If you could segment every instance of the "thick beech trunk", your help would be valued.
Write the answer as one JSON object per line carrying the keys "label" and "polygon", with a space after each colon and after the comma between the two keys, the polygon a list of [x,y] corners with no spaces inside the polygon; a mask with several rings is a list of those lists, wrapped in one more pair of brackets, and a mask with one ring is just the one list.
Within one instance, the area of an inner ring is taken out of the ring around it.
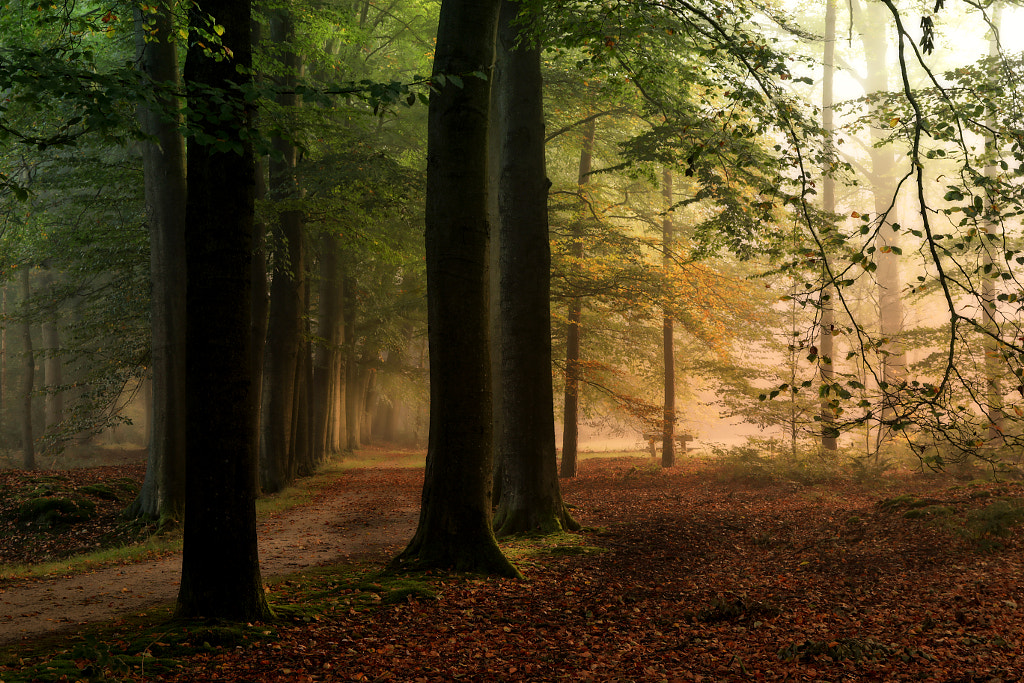
{"label": "thick beech trunk", "polygon": [[[562,454],[560,473],[561,478],[575,477],[577,473],[578,429],[579,410],[580,348],[582,309],[582,298],[574,295],[570,299],[567,319],[566,342],[566,360],[565,367]],[[592,162],[592,153],[596,130],[596,119],[591,119],[586,126],[578,169],[578,190],[581,196],[581,205],[585,203],[582,198],[585,186],[589,181]],[[585,209],[581,207],[580,215],[573,225],[573,235],[572,256],[579,263],[584,256],[582,213]]]}
{"label": "thick beech trunk", "polygon": [[[145,197],[150,241],[152,355],[151,375],[153,399],[150,417],[150,434],[146,476],[138,497],[129,510],[129,515],[157,520],[161,527],[178,523],[182,518],[185,501],[185,345],[186,324],[185,301],[185,210],[186,202],[185,147],[176,119],[171,113],[178,104],[172,93],[160,93],[156,107],[140,106],[137,113],[143,131],[155,138],[142,143]],[[147,41],[141,11],[135,9],[135,36],[138,61],[145,77],[158,84],[175,84],[179,82],[177,45],[166,37],[174,34],[173,14],[168,4],[157,2],[158,12],[146,16],[162,39]]]}
{"label": "thick beech trunk", "polygon": [[519,573],[503,555],[495,540],[491,523],[492,440],[491,375],[488,335],[488,242],[489,238],[487,158],[490,81],[468,76],[473,71],[491,74],[494,52],[494,36],[499,8],[497,0],[444,0],[441,7],[433,74],[464,74],[462,87],[449,81],[431,94],[428,117],[426,259],[430,362],[430,432],[419,526],[409,545],[391,564],[392,569],[441,568],[518,577]]}
{"label": "thick beech trunk", "polygon": [[[223,44],[233,52],[233,58],[215,61],[198,45],[203,39],[193,28],[185,71],[185,82],[223,89],[224,105],[215,109],[226,117],[215,124],[206,122],[211,140],[222,136],[239,147],[221,151],[194,138],[188,148],[188,191],[186,231],[187,319],[186,376],[188,460],[182,573],[177,606],[178,617],[206,617],[250,621],[270,617],[259,571],[254,488],[257,454],[254,432],[252,344],[252,255],[254,220],[255,164],[251,142],[251,113],[241,95],[229,87],[241,78],[239,69],[251,70],[250,4],[242,0],[212,0],[189,10],[193,26],[204,26],[209,12],[224,27]],[[188,105],[200,111],[208,101],[196,95]]]}
{"label": "thick beech trunk", "polygon": [[503,0],[498,32],[498,107],[491,120],[501,131],[501,156],[498,206],[500,218],[500,340],[500,371],[501,417],[496,451],[503,479],[494,524],[497,535],[536,531],[551,532],[578,527],[562,502],[558,478],[551,369],[550,256],[547,205],[549,182],[547,177],[544,144],[543,94],[540,47],[529,44],[530,35],[518,47],[519,26],[514,23],[521,3]]}

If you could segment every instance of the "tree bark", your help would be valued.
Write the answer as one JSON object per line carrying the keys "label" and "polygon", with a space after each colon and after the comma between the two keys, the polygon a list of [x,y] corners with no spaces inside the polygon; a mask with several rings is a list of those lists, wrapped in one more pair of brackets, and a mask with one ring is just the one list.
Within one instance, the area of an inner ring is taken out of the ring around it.
{"label": "tree bark", "polygon": [[[663,355],[664,377],[664,397],[662,447],[662,468],[674,467],[675,462],[675,424],[676,420],[675,397],[674,326],[671,311],[667,305],[663,311]],[[663,220],[663,266],[666,278],[670,276],[674,243],[674,228],[671,213],[673,202],[673,188],[671,171],[666,168],[663,172],[663,196],[666,206],[666,213]]]}
{"label": "tree bark", "polygon": [[521,4],[513,0],[502,0],[497,40],[498,108],[491,119],[501,130],[501,156],[498,206],[500,218],[500,389],[502,412],[496,452],[503,478],[494,524],[497,535],[537,531],[544,533],[579,528],[563,504],[559,487],[551,376],[550,245],[547,204],[549,183],[546,173],[542,76],[540,47],[515,21]]}
{"label": "tree bark", "polygon": [[[900,339],[903,328],[903,313],[898,255],[891,250],[898,240],[892,227],[894,206],[896,160],[892,146],[881,144],[887,133],[873,126],[870,130],[872,143],[869,153],[871,164],[870,178],[876,217],[890,214],[879,229],[877,247],[874,256],[879,299],[879,333],[886,342],[880,345],[882,376],[882,407],[876,446],[886,439],[888,432],[885,423],[893,418],[896,391],[906,376],[906,355]],[[866,63],[866,90],[869,94],[888,92],[889,68],[887,60],[888,48],[888,12],[882,4],[866,3],[867,27],[862,32]]]}
{"label": "tree bark", "polygon": [[33,397],[35,378],[35,360],[31,335],[31,321],[27,310],[31,292],[30,273],[31,267],[25,263],[21,268],[20,276],[22,289],[23,317],[21,325],[24,359],[24,365],[21,424],[22,428],[23,462],[23,468],[29,470],[36,469],[34,424],[33,426]]}
{"label": "tree bark", "polygon": [[341,282],[339,265],[338,242],[335,236],[328,234],[320,238],[320,272],[318,337],[321,341],[314,358],[313,385],[314,426],[312,439],[315,457],[320,461],[334,451],[336,446],[332,437],[336,418],[335,408],[340,380],[338,372],[343,333],[343,322],[341,312]]}
{"label": "tree bark", "polygon": [[42,323],[42,342],[44,357],[43,365],[46,390],[44,429],[50,430],[56,428],[63,419],[63,394],[60,388],[62,384],[61,340],[59,327],[60,315],[55,288],[55,281],[51,271],[44,271],[42,286],[47,293],[46,316]]}
{"label": "tree bark", "polygon": [[[137,114],[143,131],[154,139],[142,142],[145,199],[150,242],[152,353],[151,377],[153,396],[146,475],[139,495],[127,512],[131,516],[156,520],[160,529],[172,526],[181,521],[185,502],[185,325],[185,221],[186,190],[184,141],[178,129],[177,100],[173,94],[157,91],[155,107],[139,106]],[[157,38],[146,42],[141,9],[135,8],[135,34],[137,59],[145,78],[155,83],[179,84],[177,44],[174,39],[173,11],[166,3],[160,2],[157,13],[148,16]]]}
{"label": "tree bark", "polygon": [[[820,299],[819,367],[823,389],[820,405],[821,435],[821,447],[827,450],[836,450],[835,413],[831,403],[830,392],[834,379],[833,357],[834,353],[834,304],[832,300],[835,290],[829,279],[829,271],[827,265],[827,255],[821,254],[826,264],[823,275],[824,279]],[[833,119],[833,92],[836,6],[834,0],[827,0],[826,11],[826,32],[824,44],[824,68],[822,106],[823,128],[830,136],[834,128]],[[826,213],[835,213],[835,185],[831,173],[826,173],[823,179],[823,189],[822,193],[823,209]]]}
{"label": "tree bark", "polygon": [[[488,330],[488,242],[489,238],[487,158],[490,81],[468,75],[475,71],[492,73],[498,0],[442,0],[433,70],[438,89],[431,94],[428,117],[426,230],[425,234],[430,364],[430,433],[418,530],[407,547],[391,564],[393,570],[438,568],[512,576],[520,575],[497,546],[491,524],[492,439],[491,376]],[[443,85],[438,75],[462,75],[462,87],[448,79]]]}
{"label": "tree bark", "polygon": [[342,276],[343,291],[344,369],[344,381],[345,451],[353,452],[360,447],[361,401],[362,392],[360,387],[359,378],[356,332],[356,281],[346,268]]}
{"label": "tree bark", "polygon": [[[564,478],[575,477],[577,473],[578,445],[579,387],[580,373],[579,369],[582,309],[582,298],[578,296],[571,296],[567,318],[562,451],[560,476]],[[572,256],[577,262],[581,262],[584,255],[582,215],[586,208],[583,198],[584,188],[589,182],[596,129],[596,119],[591,118],[586,125],[578,169],[578,190],[581,196],[580,215],[572,227],[573,233]]]}
{"label": "tree bark", "polygon": [[[225,101],[221,120],[204,122],[213,146],[194,138],[188,148],[188,193],[186,215],[187,334],[186,363],[187,433],[186,503],[181,583],[177,603],[177,616],[188,618],[206,617],[250,621],[271,616],[260,577],[257,542],[254,486],[257,454],[254,433],[252,342],[252,253],[254,220],[255,162],[251,141],[252,113],[240,92],[230,87],[241,78],[239,68],[251,73],[250,4],[245,0],[213,0],[190,9],[192,29],[184,79],[193,88],[200,85],[220,89]],[[224,27],[223,44],[233,52],[233,58],[216,61],[197,45],[204,39],[194,27],[203,26],[207,11]],[[201,112],[207,101],[195,90],[188,105]],[[236,147],[216,149],[218,137]]]}
{"label": "tree bark", "polygon": [[[982,284],[983,326],[988,334],[983,345],[985,374],[985,408],[988,425],[986,432],[987,446],[994,447],[1004,445],[1005,414],[1003,410],[1002,374],[1006,372],[1006,366],[1001,356],[1001,349],[998,339],[1000,331],[996,315],[998,305],[996,281],[992,270],[997,261],[993,244],[982,240]],[[998,5],[993,8],[993,25],[996,29],[989,37],[989,57],[994,59],[999,56],[998,30],[1000,26],[1001,9]],[[998,175],[997,159],[995,158],[983,168],[986,178],[994,178]],[[995,223],[987,219],[982,223],[988,235],[998,234]],[[996,155],[998,147],[994,136],[988,134],[985,145]],[[986,209],[990,210],[992,201],[986,199]],[[992,129],[996,129],[994,122],[990,122]]]}
{"label": "tree bark", "polygon": [[[285,139],[277,138],[272,141],[276,156],[270,160],[270,198],[282,205],[274,231],[273,275],[271,280],[269,318],[264,373],[263,409],[261,418],[260,483],[263,492],[276,493],[295,479],[301,457],[295,446],[304,443],[297,431],[302,408],[299,400],[304,390],[303,338],[304,290],[306,286],[306,253],[303,213],[293,204],[301,197],[296,172],[298,149]],[[284,88],[293,87],[301,65],[297,56],[285,47],[294,37],[293,21],[288,7],[273,11],[270,20],[270,39],[285,51],[282,58],[285,74],[277,84]],[[285,112],[297,106],[299,100],[293,93],[277,95],[277,102]]]}

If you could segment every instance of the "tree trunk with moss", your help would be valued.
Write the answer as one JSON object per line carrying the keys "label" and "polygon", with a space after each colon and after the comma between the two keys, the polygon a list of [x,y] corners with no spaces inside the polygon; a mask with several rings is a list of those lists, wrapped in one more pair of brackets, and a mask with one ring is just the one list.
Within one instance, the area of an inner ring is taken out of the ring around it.
{"label": "tree trunk with moss", "polygon": [[[441,6],[433,72],[438,89],[431,94],[428,117],[427,194],[425,233],[430,366],[430,431],[420,517],[416,533],[406,549],[391,563],[391,570],[442,569],[519,577],[496,543],[491,524],[492,430],[488,287],[488,128],[490,81],[469,75],[473,72],[491,73],[499,1],[444,0]],[[441,74],[461,76],[463,84],[440,78]]]}
{"label": "tree trunk with moss", "polygon": [[521,3],[503,0],[497,40],[498,106],[492,121],[501,130],[501,157],[498,204],[500,220],[500,340],[500,383],[501,416],[496,455],[501,461],[501,487],[494,524],[498,536],[523,532],[550,532],[578,528],[562,501],[558,477],[551,365],[550,288],[550,248],[547,207],[549,181],[546,172],[540,47],[529,43],[529,34],[518,44],[520,24],[514,23]]}
{"label": "tree trunk with moss", "polygon": [[[145,201],[150,240],[152,357],[151,366],[152,396],[149,445],[146,474],[140,493],[128,512],[130,516],[156,520],[161,528],[181,523],[185,499],[185,283],[182,274],[185,268],[185,206],[186,202],[185,145],[176,118],[168,113],[176,109],[178,103],[173,93],[163,92],[158,95],[156,107],[140,106],[137,113],[142,130],[155,139],[142,142]],[[135,9],[135,38],[138,63],[146,78],[157,84],[176,84],[180,82],[173,14],[166,4],[160,3],[156,14],[147,14],[145,20],[155,32],[156,40],[148,40],[141,9]]]}

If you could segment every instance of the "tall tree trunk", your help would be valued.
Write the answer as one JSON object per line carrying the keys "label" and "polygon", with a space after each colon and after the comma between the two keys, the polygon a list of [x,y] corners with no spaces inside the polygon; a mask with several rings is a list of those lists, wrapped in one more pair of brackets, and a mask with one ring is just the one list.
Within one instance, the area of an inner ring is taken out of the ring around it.
{"label": "tall tree trunk", "polygon": [[[578,444],[579,395],[582,300],[581,296],[571,296],[568,309],[566,337],[566,360],[565,367],[562,454],[560,469],[560,476],[566,478],[575,477],[577,473]],[[596,131],[596,119],[592,118],[586,125],[578,168],[578,190],[581,196],[579,216],[572,226],[572,257],[578,264],[582,261],[584,254],[583,225],[583,213],[586,209],[586,202],[581,198],[588,183],[592,164],[592,154]]]}
{"label": "tall tree trunk", "polygon": [[42,284],[43,290],[47,291],[46,316],[42,324],[42,344],[44,352],[44,375],[46,388],[45,415],[44,425],[47,430],[53,429],[63,421],[63,394],[60,388],[63,382],[62,376],[61,341],[59,324],[60,316],[54,277],[50,271],[45,271]]}
{"label": "tall tree trunk", "polygon": [[[251,332],[251,357],[253,373],[253,419],[254,441],[258,450],[261,446],[263,393],[265,370],[265,355],[269,322],[270,301],[267,274],[268,261],[267,256],[267,241],[268,227],[263,220],[254,220],[251,274],[252,287],[251,310],[252,319]],[[256,181],[255,196],[257,202],[266,199],[268,192],[265,169],[266,165],[262,157],[257,157],[255,164],[255,175]],[[258,492],[260,487],[258,466],[253,484],[254,490]],[[254,21],[254,32],[259,24]],[[259,43],[254,36],[254,44]]]}
{"label": "tall tree trunk", "polygon": [[[876,438],[876,446],[886,439],[889,431],[885,424],[894,418],[894,397],[906,374],[906,357],[900,337],[903,329],[903,314],[899,257],[893,250],[898,238],[891,224],[898,221],[894,205],[896,161],[893,146],[882,144],[887,132],[873,126],[870,130],[872,145],[869,151],[871,162],[870,180],[876,218],[888,214],[879,231],[874,259],[877,267],[875,273],[879,297],[879,332],[885,343],[880,344],[882,377],[880,422]],[[866,3],[866,27],[862,32],[866,63],[866,91],[870,94],[887,92],[889,85],[888,42],[889,12],[881,3]]]}
{"label": "tall tree trunk", "polygon": [[[819,366],[823,390],[820,406],[821,434],[821,445],[824,449],[834,451],[837,447],[837,436],[835,424],[835,412],[832,406],[834,394],[829,392],[834,382],[833,356],[834,352],[834,287],[830,280],[826,254],[821,255],[826,264],[823,270],[824,283],[822,287],[820,303]],[[823,128],[830,137],[834,130],[833,115],[833,91],[836,9],[834,0],[826,0],[826,23],[823,64],[824,68],[822,104]],[[826,213],[835,213],[835,184],[831,172],[827,171],[824,178],[822,195],[823,209]]]}
{"label": "tall tree trunk", "polygon": [[[670,308],[666,305],[663,311],[663,355],[664,377],[664,398],[662,448],[662,468],[673,467],[675,462],[675,424],[676,420],[675,397],[674,326]],[[671,212],[673,204],[673,188],[671,171],[666,168],[663,172],[663,193],[666,209],[662,227],[663,267],[667,279],[669,278],[673,261],[674,237],[674,229]]]}
{"label": "tall tree trunk", "polygon": [[307,476],[315,473],[318,463],[314,460],[311,445],[312,432],[310,422],[310,413],[313,366],[311,336],[309,325],[310,298],[308,277],[306,280],[302,294],[302,338],[300,339],[294,408],[294,417],[292,446],[294,466],[293,471],[300,476]]}
{"label": "tall tree trunk", "polygon": [[[252,255],[254,220],[255,162],[251,141],[252,113],[240,92],[232,87],[252,68],[250,33],[251,12],[248,0],[211,0],[189,10],[192,23],[185,72],[185,82],[218,89],[224,96],[223,121],[206,123],[209,139],[225,138],[240,149],[220,151],[196,138],[188,145],[188,191],[186,217],[187,336],[186,357],[187,436],[186,501],[181,582],[177,602],[177,616],[233,619],[250,622],[271,616],[260,576],[257,541],[254,486],[257,456],[254,427],[252,348]],[[224,27],[223,42],[234,58],[216,61],[199,45],[203,39],[196,27],[205,26],[210,14]],[[193,110],[202,111],[207,102],[197,95],[188,102]]]}
{"label": "tall tree trunk", "polygon": [[336,417],[335,407],[339,382],[338,365],[342,339],[341,286],[337,237],[326,233],[320,240],[320,277],[318,334],[321,344],[314,357],[315,361],[313,373],[313,435],[312,440],[315,459],[322,460],[336,449],[332,439]]}
{"label": "tall tree trunk", "polygon": [[[999,326],[996,318],[997,306],[997,270],[993,270],[996,260],[993,244],[983,239],[982,244],[982,278],[983,326],[989,336],[985,337],[984,348],[985,386],[985,406],[988,423],[986,438],[988,447],[1003,446],[1005,417],[1003,405],[1002,374],[1007,371],[1001,355],[998,338]],[[994,59],[999,56],[998,30],[1000,26],[1001,8],[997,5],[993,10],[992,22],[995,29],[989,37],[989,57]],[[994,156],[984,168],[984,175],[993,180],[998,174],[998,156]],[[994,136],[986,136],[986,146],[993,155],[999,155]],[[983,224],[987,235],[997,234],[995,223],[986,219]],[[986,200],[986,209],[990,209],[991,201]],[[991,129],[995,129],[994,122],[990,121]]]}
{"label": "tall tree trunk", "polygon": [[31,294],[30,272],[31,268],[28,264],[23,264],[20,275],[22,289],[23,317],[21,324],[21,330],[24,358],[24,365],[21,424],[22,428],[23,468],[31,470],[36,468],[34,427],[33,422],[33,398],[35,378],[35,362],[31,332],[31,321],[28,312],[28,304]]}
{"label": "tall tree trunk", "polygon": [[496,452],[502,463],[503,480],[494,523],[497,535],[536,531],[547,533],[578,527],[563,504],[559,484],[553,408],[550,296],[550,244],[547,206],[549,182],[546,172],[541,54],[529,31],[515,22],[521,4],[513,0],[502,0],[497,40],[498,106],[491,119],[502,134],[499,192],[500,238],[500,385],[502,416]]}
{"label": "tall tree trunk", "polygon": [[8,409],[8,390],[9,386],[8,369],[8,326],[6,322],[8,318],[8,287],[5,283],[2,288],[2,309],[0,319],[0,432],[3,428]]}
{"label": "tall tree trunk", "polygon": [[[490,232],[488,217],[488,115],[491,82],[467,75],[461,87],[449,80],[431,94],[428,116],[427,194],[425,235],[430,363],[430,432],[420,517],[416,533],[406,549],[392,562],[392,568],[441,568],[519,577],[496,543],[491,524],[492,444],[491,375],[489,344],[488,243]],[[433,70],[435,79],[440,74],[492,73],[498,0],[442,0]]]}
{"label": "tall tree trunk", "polygon": [[[295,477],[301,457],[295,446],[304,442],[296,430],[302,408],[298,403],[303,391],[303,325],[306,258],[304,221],[301,211],[292,205],[279,212],[275,228],[273,270],[270,291],[270,306],[265,365],[260,453],[260,482],[263,492],[274,493],[287,486]],[[295,170],[299,154],[296,147],[284,139],[276,138],[273,142],[275,154],[270,163],[270,196],[276,202],[295,203],[301,195]],[[293,87],[301,65],[296,55],[286,46],[294,37],[293,20],[288,7],[273,11],[270,20],[270,39],[285,51],[282,58],[285,76],[279,79],[279,85],[285,88]],[[277,101],[286,112],[298,105],[295,94],[278,94]]]}
{"label": "tall tree trunk", "polygon": [[360,447],[361,399],[362,393],[359,377],[356,331],[356,287],[355,278],[351,276],[346,268],[342,277],[343,287],[344,370],[345,420],[345,451],[353,452]]}
{"label": "tall tree trunk", "polygon": [[[173,92],[158,91],[155,107],[139,106],[137,114],[143,131],[154,138],[142,143],[145,200],[150,243],[152,354],[151,376],[153,396],[146,475],[138,497],[127,513],[133,516],[157,520],[159,527],[173,526],[181,520],[185,501],[185,336],[186,332],[185,293],[185,209],[186,203],[185,148],[176,114],[178,102]],[[147,40],[141,9],[135,8],[135,35],[137,59],[144,76],[156,84],[173,84],[170,89],[179,90],[178,55],[172,9],[166,2],[159,2],[157,14],[148,14],[146,19],[156,31],[157,40]]]}

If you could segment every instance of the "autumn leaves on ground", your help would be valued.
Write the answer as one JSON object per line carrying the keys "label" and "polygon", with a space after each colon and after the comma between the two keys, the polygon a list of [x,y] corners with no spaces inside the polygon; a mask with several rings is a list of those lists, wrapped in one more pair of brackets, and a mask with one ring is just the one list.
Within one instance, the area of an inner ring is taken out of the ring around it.
{"label": "autumn leaves on ground", "polygon": [[[1024,518],[1024,488],[1020,484],[953,480],[945,476],[899,473],[859,482],[844,468],[793,468],[748,456],[732,460],[689,460],[666,472],[644,457],[586,459],[578,478],[564,482],[564,494],[586,531],[546,538],[513,539],[502,544],[527,577],[524,582],[459,576],[384,576],[377,560],[330,566],[270,583],[269,590],[279,621],[241,626],[169,623],[164,609],[45,641],[24,641],[1,651],[0,680],[237,681],[548,681],[552,680],[647,681],[795,680],[820,681],[1018,681],[1024,671],[1024,537],[1017,522]],[[45,538],[82,539],[83,550],[121,536],[86,532],[90,521],[60,525],[38,537],[9,507],[1,510],[6,537],[13,530],[29,561]],[[138,472],[98,468],[70,479],[79,491],[115,490]],[[419,485],[422,469],[399,470],[407,486]],[[395,486],[395,470],[390,470],[380,486]],[[4,544],[4,561],[13,561],[11,543]],[[104,514],[91,517],[101,529]]]}

